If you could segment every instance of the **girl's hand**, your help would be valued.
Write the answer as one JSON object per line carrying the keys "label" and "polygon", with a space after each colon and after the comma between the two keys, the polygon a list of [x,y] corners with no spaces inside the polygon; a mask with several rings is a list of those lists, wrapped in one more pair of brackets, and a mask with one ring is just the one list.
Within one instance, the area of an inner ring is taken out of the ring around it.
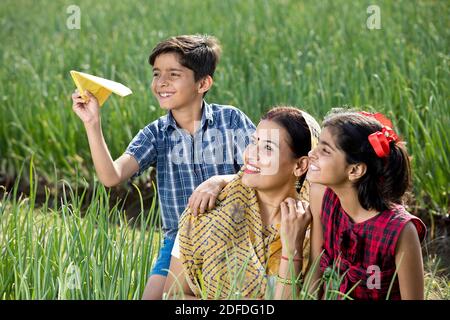
{"label": "girl's hand", "polygon": [[303,254],[303,242],[307,228],[312,218],[308,203],[290,198],[288,198],[280,204],[281,214],[281,219],[280,236],[282,243],[282,255],[289,257],[299,256],[301,258]]}
{"label": "girl's hand", "polygon": [[88,98],[87,102],[84,101],[77,89],[72,95],[73,106],[72,107],[73,110],[83,122],[85,125],[98,123],[100,118],[99,105],[97,99],[89,91],[85,91]]}
{"label": "girl's hand", "polygon": [[207,209],[210,210],[215,207],[215,202],[219,194],[226,185],[226,181],[220,176],[213,176],[202,183],[196,188],[189,199],[188,206],[191,210],[193,215],[195,216],[199,213],[203,214]]}

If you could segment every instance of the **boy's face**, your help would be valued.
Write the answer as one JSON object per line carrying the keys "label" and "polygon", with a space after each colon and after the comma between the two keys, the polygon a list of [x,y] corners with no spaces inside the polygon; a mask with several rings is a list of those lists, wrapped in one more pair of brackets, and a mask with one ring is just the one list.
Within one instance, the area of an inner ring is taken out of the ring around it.
{"label": "boy's face", "polygon": [[174,53],[165,53],[156,57],[153,67],[153,78],[151,87],[152,91],[159,103],[161,108],[169,110],[181,109],[185,107],[189,107],[203,97],[203,93],[199,92],[200,84],[194,80],[194,72],[191,70],[181,65],[178,60],[178,54]]}

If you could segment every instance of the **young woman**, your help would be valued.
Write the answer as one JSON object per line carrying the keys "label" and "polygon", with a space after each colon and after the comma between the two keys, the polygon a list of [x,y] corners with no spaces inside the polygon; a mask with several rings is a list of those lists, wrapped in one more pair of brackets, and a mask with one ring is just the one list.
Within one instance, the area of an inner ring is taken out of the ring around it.
{"label": "young woman", "polygon": [[299,191],[304,184],[308,163],[307,154],[316,143],[321,128],[309,114],[292,107],[279,107],[271,110],[262,118],[250,143],[244,153],[245,167],[219,194],[215,207],[196,217],[188,208],[180,219],[179,232],[172,256],[168,280],[165,287],[165,292],[174,297],[195,298],[264,298],[269,288],[274,289],[273,298],[286,298],[291,295],[296,284],[303,266],[303,253],[309,254],[307,230],[311,217],[305,202],[300,201]]}
{"label": "young woman", "polygon": [[382,115],[338,109],[334,109],[324,120],[318,146],[309,153],[310,161],[307,179],[312,183],[310,203],[313,216],[311,245],[312,261],[320,256],[320,269],[315,274],[316,281],[322,275],[338,275],[338,279],[328,279],[322,290],[337,290],[343,294],[354,288],[349,294],[354,299],[423,299],[424,292],[423,266],[420,242],[425,238],[426,228],[421,220],[407,212],[402,204],[404,196],[410,186],[411,176],[410,162],[404,143],[393,130],[391,122]]}

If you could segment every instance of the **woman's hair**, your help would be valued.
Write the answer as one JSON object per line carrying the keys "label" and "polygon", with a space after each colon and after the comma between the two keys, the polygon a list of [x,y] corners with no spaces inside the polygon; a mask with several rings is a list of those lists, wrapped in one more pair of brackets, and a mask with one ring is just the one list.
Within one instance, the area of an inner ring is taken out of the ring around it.
{"label": "woman's hair", "polygon": [[[261,120],[270,120],[275,122],[286,130],[289,136],[288,144],[295,158],[299,158],[303,156],[307,156],[309,151],[311,150],[311,133],[307,123],[299,109],[288,106],[278,106],[272,108],[262,116]],[[301,186],[305,179],[306,173],[299,178],[299,185]],[[297,189],[298,193],[301,190]]]}
{"label": "woman's hair", "polygon": [[375,132],[382,130],[383,126],[379,121],[372,117],[365,115],[353,110],[338,108],[333,108],[326,116],[321,127],[329,129],[335,138],[337,148],[341,150],[345,153],[346,160],[348,164],[364,163],[367,167],[366,173],[355,183],[358,193],[358,198],[363,208],[367,210],[374,209],[378,211],[382,211],[392,207],[393,203],[402,203],[405,195],[411,185],[411,167],[409,158],[404,142],[394,141],[389,142],[390,151],[388,155],[382,158],[378,157],[368,139],[369,135]]}

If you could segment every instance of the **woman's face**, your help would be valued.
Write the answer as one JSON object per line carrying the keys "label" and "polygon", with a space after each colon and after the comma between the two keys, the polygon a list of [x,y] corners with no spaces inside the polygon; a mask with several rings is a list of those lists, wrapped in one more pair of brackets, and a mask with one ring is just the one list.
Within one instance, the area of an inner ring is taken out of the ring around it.
{"label": "woman's face", "polygon": [[[268,120],[262,120],[258,125],[255,132],[251,138],[250,143],[244,152],[245,170],[242,178],[242,182],[249,187],[262,191],[272,191],[285,189],[287,183],[293,188],[298,177],[306,172],[308,165],[308,159],[306,156],[299,159],[295,157],[288,143],[290,137],[286,130],[274,121]],[[302,143],[302,141],[296,141],[293,143]],[[301,165],[301,170],[298,169]],[[297,177],[293,174],[296,173]]]}

